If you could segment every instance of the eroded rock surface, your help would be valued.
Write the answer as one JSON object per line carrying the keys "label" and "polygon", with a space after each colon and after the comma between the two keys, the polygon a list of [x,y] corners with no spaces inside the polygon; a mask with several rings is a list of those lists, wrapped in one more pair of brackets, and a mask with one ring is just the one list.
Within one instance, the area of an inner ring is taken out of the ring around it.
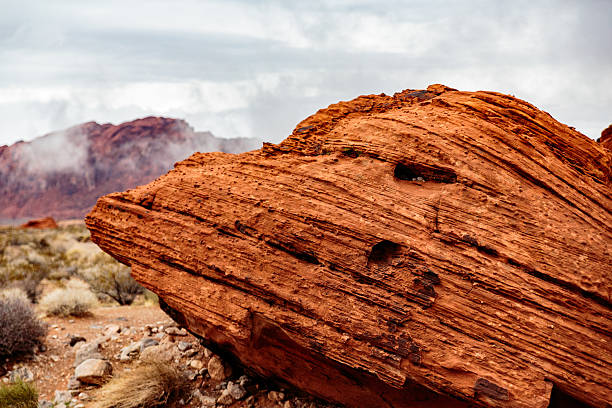
{"label": "eroded rock surface", "polygon": [[281,378],[311,393],[355,407],[443,407],[475,405],[497,407],[547,407],[554,386],[556,395],[569,395],[597,408],[610,405],[612,356],[610,267],[612,242],[611,152],[524,101],[494,92],[461,92],[435,84],[424,91],[407,90],[393,96],[371,95],[332,105],[301,122],[284,142],[244,154],[196,153],[151,184],[101,198],[86,220],[94,241],[121,261],[131,265],[134,278],[159,295],[169,314],[220,350],[231,353],[263,375]]}

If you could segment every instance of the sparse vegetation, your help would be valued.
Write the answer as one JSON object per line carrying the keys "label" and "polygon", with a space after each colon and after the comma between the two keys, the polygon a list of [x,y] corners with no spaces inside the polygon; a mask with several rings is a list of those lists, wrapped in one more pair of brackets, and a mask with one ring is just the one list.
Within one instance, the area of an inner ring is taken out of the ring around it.
{"label": "sparse vegetation", "polygon": [[36,316],[31,304],[24,296],[23,292],[17,291],[6,291],[3,296],[0,296],[0,358],[24,354],[30,354],[40,344],[46,333],[46,327]]}
{"label": "sparse vegetation", "polygon": [[13,384],[4,385],[0,385],[0,407],[21,408],[36,408],[38,405],[38,393],[34,385],[19,380]]}
{"label": "sparse vegetation", "polygon": [[135,281],[130,274],[130,268],[117,262],[113,258],[106,254],[101,252],[92,259],[93,266],[81,272],[82,277],[88,282],[92,290],[102,295],[107,296],[122,305],[129,305],[133,303],[136,296],[143,293],[144,288]]}
{"label": "sparse vegetation", "polygon": [[25,291],[20,288],[16,287],[11,287],[4,289],[0,290],[0,299],[20,299],[26,304],[30,302],[30,301]]}
{"label": "sparse vegetation", "polygon": [[85,281],[102,302],[110,302],[115,301],[121,305],[130,305],[140,295],[144,293],[144,289],[131,277],[129,267],[122,265],[99,249],[90,239],[88,231],[83,224],[63,226],[57,229],[41,230],[27,230],[10,227],[0,227],[0,288],[18,287],[24,290],[31,302],[38,303],[42,287],[64,286],[66,281],[76,277]]}
{"label": "sparse vegetation", "polygon": [[64,316],[64,317],[71,316],[81,317],[89,314],[91,309],[97,305],[97,297],[86,287],[71,286],[61,289],[55,289],[43,297],[40,301],[40,309],[49,315]]}
{"label": "sparse vegetation", "polygon": [[149,363],[128,371],[113,379],[102,388],[96,396],[95,408],[126,408],[149,407],[164,407],[171,401],[179,399],[185,392],[189,384],[188,380],[175,368],[166,364],[158,363]]}

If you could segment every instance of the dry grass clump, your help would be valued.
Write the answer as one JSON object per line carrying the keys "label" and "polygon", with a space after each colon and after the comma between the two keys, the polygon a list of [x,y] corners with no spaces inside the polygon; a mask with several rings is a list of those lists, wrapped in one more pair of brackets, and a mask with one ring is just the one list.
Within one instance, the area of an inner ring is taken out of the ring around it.
{"label": "dry grass clump", "polygon": [[162,363],[147,363],[124,373],[118,377],[114,378],[100,389],[96,396],[96,402],[92,407],[97,408],[128,408],[151,407],[165,407],[171,401],[179,399],[186,391],[188,387],[188,381],[176,368]]}
{"label": "dry grass clump", "polygon": [[46,333],[46,327],[41,321],[37,319],[31,304],[22,291],[4,291],[0,299],[0,358],[32,353],[37,346],[40,345]]}
{"label": "dry grass clump", "polygon": [[79,317],[88,315],[91,309],[97,305],[97,298],[87,287],[70,286],[62,289],[56,289],[43,296],[39,303],[39,308],[48,315],[65,316],[74,316]]}
{"label": "dry grass clump", "polygon": [[7,385],[0,385],[0,407],[23,408],[38,408],[38,393],[35,387],[31,384],[18,380],[16,383]]}

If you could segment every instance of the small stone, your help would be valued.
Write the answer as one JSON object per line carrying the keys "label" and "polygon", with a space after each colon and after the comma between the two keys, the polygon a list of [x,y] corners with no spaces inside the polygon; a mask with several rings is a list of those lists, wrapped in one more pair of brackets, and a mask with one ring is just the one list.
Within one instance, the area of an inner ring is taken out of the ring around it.
{"label": "small stone", "polygon": [[216,381],[222,381],[226,379],[231,375],[232,371],[231,367],[224,362],[221,358],[217,356],[213,356],[208,363],[208,372],[212,379]]}
{"label": "small stone", "polygon": [[38,408],[54,408],[54,406],[53,402],[45,400],[43,400],[38,402]]}
{"label": "small stone", "polygon": [[232,397],[236,400],[240,400],[247,396],[247,392],[243,386],[239,384],[234,384],[234,383],[230,381],[227,386],[227,390]]}
{"label": "small stone", "polygon": [[188,358],[195,356],[198,352],[196,349],[191,349],[186,351],[185,351],[183,355]]}
{"label": "small stone", "polygon": [[202,407],[208,408],[211,407],[215,407],[216,403],[216,399],[213,397],[207,395],[203,395],[198,388],[193,394],[193,399],[198,399]]}
{"label": "small stone", "polygon": [[75,370],[75,379],[81,382],[88,384],[99,385],[103,384],[112,374],[112,366],[108,361],[99,359],[88,359],[81,363]]}
{"label": "small stone", "polygon": [[201,360],[195,359],[189,363],[190,367],[195,368],[193,369],[199,370],[203,368],[204,366],[203,362]]}
{"label": "small stone", "polygon": [[154,339],[149,337],[144,337],[146,338],[141,339],[140,344],[140,352],[142,353],[144,349],[148,348],[149,347],[158,345],[159,343],[158,341]]}
{"label": "small stone", "polygon": [[175,355],[176,349],[172,343],[167,343],[149,347],[143,350],[140,355],[140,360],[144,361],[155,362],[170,362],[175,359]]}
{"label": "small stone", "polygon": [[225,405],[229,405],[233,403],[234,401],[233,397],[232,397],[227,389],[225,389],[219,397],[218,397],[216,402],[219,404]]}
{"label": "small stone", "polygon": [[178,344],[178,349],[181,351],[186,351],[192,348],[192,343],[184,341],[180,341]]}
{"label": "small stone", "polygon": [[68,391],[62,391],[56,390],[54,394],[54,396],[53,403],[56,405],[69,403],[72,399],[72,394]]}
{"label": "small stone", "polygon": [[138,342],[134,342],[125,347],[121,349],[120,353],[119,360],[124,361],[128,361],[135,357],[136,355],[140,353],[141,347],[141,343],[139,340]]}
{"label": "small stone", "polygon": [[88,343],[84,343],[77,348],[75,354],[75,360],[73,366],[76,367],[86,360],[91,359],[102,359],[104,358],[100,351],[100,343],[96,342],[92,342]]}
{"label": "small stone", "polygon": [[212,351],[207,348],[203,348],[203,352],[205,357],[207,358],[211,358],[213,355]]}
{"label": "small stone", "polygon": [[270,391],[268,394],[268,399],[275,402],[282,402],[284,399],[285,401],[285,394],[281,392],[275,391]]}
{"label": "small stone", "polygon": [[85,400],[89,398],[89,395],[85,393],[82,392],[78,394],[78,398],[82,400]]}
{"label": "small stone", "polygon": [[244,387],[248,385],[251,381],[249,377],[245,375],[242,375],[238,380],[239,384]]}
{"label": "small stone", "polygon": [[30,382],[34,381],[34,374],[26,367],[20,367],[22,368],[18,368],[11,371],[9,376],[10,382],[15,382],[19,379],[20,379],[25,382]]}
{"label": "small stone", "polygon": [[61,359],[59,357],[55,355],[53,355],[49,356],[50,359],[55,362],[57,362]]}
{"label": "small stone", "polygon": [[183,328],[180,329],[176,327],[167,327],[164,331],[166,334],[176,336],[187,336],[187,331]]}
{"label": "small stone", "polygon": [[80,381],[76,380],[76,379],[73,375],[69,380],[67,385],[67,389],[70,390],[78,390],[82,385]]}
{"label": "small stone", "polygon": [[105,328],[105,335],[107,336],[111,336],[120,333],[121,329],[122,328],[118,325],[111,324],[113,325],[107,325]]}

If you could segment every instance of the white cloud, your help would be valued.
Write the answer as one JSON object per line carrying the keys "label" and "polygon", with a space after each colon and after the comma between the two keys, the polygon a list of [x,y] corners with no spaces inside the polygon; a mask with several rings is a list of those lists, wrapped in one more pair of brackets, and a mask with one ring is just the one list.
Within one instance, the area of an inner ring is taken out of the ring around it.
{"label": "white cloud", "polygon": [[612,101],[612,57],[612,28],[605,17],[612,14],[612,3],[602,1],[508,2],[432,0],[428,2],[320,1],[293,3],[281,1],[121,1],[89,2],[58,0],[54,2],[1,0],[5,4],[0,19],[0,133],[0,144],[31,138],[89,120],[116,123],[148,115],[160,115],[186,118],[197,130],[210,130],[221,137],[254,136],[277,142],[290,133],[296,123],[323,106],[367,93],[392,93],[407,88],[423,88],[432,83],[444,83],[463,90],[494,90],[512,94],[527,100],[594,138],[609,124]]}

